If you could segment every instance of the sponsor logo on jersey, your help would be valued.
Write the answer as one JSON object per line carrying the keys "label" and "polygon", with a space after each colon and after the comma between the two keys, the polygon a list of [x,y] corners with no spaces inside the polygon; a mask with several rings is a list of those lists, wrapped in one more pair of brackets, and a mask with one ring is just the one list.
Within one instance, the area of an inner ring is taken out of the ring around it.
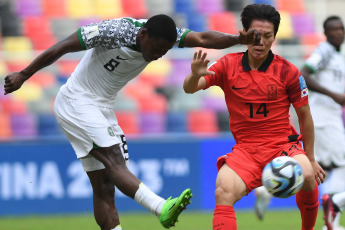
{"label": "sponsor logo on jersey", "polygon": [[123,58],[118,55],[116,58],[116,59],[121,60],[127,60],[129,59]]}
{"label": "sponsor logo on jersey", "polygon": [[232,89],[235,90],[243,89],[245,87],[235,87],[233,84]]}
{"label": "sponsor logo on jersey", "polygon": [[277,85],[275,84],[270,84],[272,85],[267,85],[268,95],[268,100],[272,100],[277,99]]}

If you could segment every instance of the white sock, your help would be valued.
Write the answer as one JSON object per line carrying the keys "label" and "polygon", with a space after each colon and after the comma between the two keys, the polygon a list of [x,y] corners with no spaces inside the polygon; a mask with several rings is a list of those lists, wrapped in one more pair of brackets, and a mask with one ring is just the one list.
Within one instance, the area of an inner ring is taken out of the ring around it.
{"label": "white sock", "polygon": [[345,206],[345,192],[340,192],[342,193],[337,193],[333,195],[332,200],[339,208],[340,209],[342,210]]}
{"label": "white sock", "polygon": [[166,200],[152,192],[147,186],[142,183],[139,186],[139,188],[135,194],[134,200],[149,210],[155,215],[158,217],[159,217],[163,206]]}
{"label": "white sock", "polygon": [[114,229],[110,229],[113,230],[122,230],[121,225],[117,225]]}

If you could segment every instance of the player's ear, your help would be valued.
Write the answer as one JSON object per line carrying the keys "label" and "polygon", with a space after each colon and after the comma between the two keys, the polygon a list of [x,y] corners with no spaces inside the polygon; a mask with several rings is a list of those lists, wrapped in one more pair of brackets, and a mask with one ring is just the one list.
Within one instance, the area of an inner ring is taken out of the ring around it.
{"label": "player's ear", "polygon": [[142,28],[140,35],[140,38],[144,38],[144,37],[148,36],[148,33],[146,28]]}

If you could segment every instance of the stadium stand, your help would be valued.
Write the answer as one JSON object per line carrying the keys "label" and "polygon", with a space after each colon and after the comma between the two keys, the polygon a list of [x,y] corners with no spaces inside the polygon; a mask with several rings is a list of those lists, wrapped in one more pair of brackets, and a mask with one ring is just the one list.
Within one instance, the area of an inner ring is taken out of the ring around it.
{"label": "stadium stand", "polygon": [[[316,4],[310,0],[249,0],[245,1],[233,0],[145,0],[19,0],[7,1],[0,1],[0,9],[6,14],[0,14],[1,26],[0,42],[2,59],[0,61],[0,84],[3,85],[3,77],[8,73],[21,70],[38,54],[56,42],[61,40],[77,30],[80,26],[106,19],[127,16],[143,18],[162,13],[172,16],[180,27],[187,27],[195,31],[214,30],[236,34],[240,28],[239,14],[244,6],[251,3],[262,3],[274,5],[280,12],[282,17],[280,29],[277,36],[277,45],[273,49],[297,65],[311,52],[320,41],[324,40],[321,27],[318,23],[319,15],[325,16],[325,12],[315,12],[313,7],[322,7],[321,1]],[[145,71],[119,94],[114,109],[117,113],[119,121],[126,133],[136,134],[172,132],[188,132],[192,133],[205,132],[228,132],[228,115],[225,102],[221,90],[215,89],[186,96],[182,89],[184,78],[190,71],[190,61],[194,50],[175,48],[168,53],[166,58],[150,64]],[[62,135],[53,121],[52,106],[56,93],[61,85],[65,83],[84,53],[81,52],[75,55],[64,57],[53,65],[38,73],[24,85],[20,92],[3,96],[3,89],[0,90],[0,138],[15,138],[19,136],[30,136],[35,137],[49,134]],[[339,1],[327,1],[328,6],[334,11],[341,9]],[[244,51],[245,47],[232,47],[230,52]],[[215,54],[214,61],[229,50],[225,50]]]}
{"label": "stadium stand", "polygon": [[37,117],[37,127],[38,135],[47,137],[48,136],[54,136],[61,135],[62,133],[62,131],[59,126],[54,115],[53,115],[49,113],[47,114],[39,114]]}
{"label": "stadium stand", "polygon": [[167,114],[167,132],[182,133],[188,132],[187,131],[187,125],[186,112],[176,111],[169,111]]}
{"label": "stadium stand", "polygon": [[7,98],[9,97],[5,97],[1,99],[1,107],[2,113],[9,114],[9,115],[16,114],[24,114],[28,113],[28,108],[27,103],[26,103],[23,101],[12,99]]}
{"label": "stadium stand", "polygon": [[115,111],[118,121],[119,124],[126,124],[122,126],[121,127],[126,134],[130,135],[139,134],[140,132],[140,122],[138,113],[131,111]]}
{"label": "stadium stand", "polygon": [[187,123],[188,131],[193,134],[211,133],[216,133],[219,131],[217,121],[217,116],[214,110],[194,110],[193,111],[189,111],[187,114]]}
{"label": "stadium stand", "polygon": [[230,12],[217,12],[217,13],[210,14],[208,23],[209,27],[210,30],[214,30],[226,33],[235,34],[239,33],[238,32],[237,23],[237,19],[234,13]]}
{"label": "stadium stand", "polygon": [[292,13],[304,13],[305,11],[305,9],[304,0],[276,0],[275,3],[276,8],[280,11],[284,11]]}
{"label": "stadium stand", "polygon": [[279,39],[291,39],[295,36],[294,35],[292,24],[291,14],[287,12],[284,11],[280,13],[281,17],[280,27],[276,37]]}
{"label": "stadium stand", "polygon": [[199,13],[204,14],[209,14],[223,12],[225,11],[223,1],[221,0],[198,0],[200,1],[196,1],[196,8]]}
{"label": "stadium stand", "polygon": [[155,112],[154,111],[152,112],[144,112],[140,113],[140,130],[144,133],[157,134],[166,132],[166,113],[160,112],[159,111]]}
{"label": "stadium stand", "polygon": [[33,138],[37,136],[38,134],[36,123],[36,117],[32,114],[26,113],[22,113],[24,114],[11,114],[10,118],[13,135],[16,136],[24,138]]}
{"label": "stadium stand", "polygon": [[90,14],[86,17],[94,16],[99,17],[105,19],[120,17],[125,16],[124,14],[124,10],[122,5],[122,1],[120,0],[98,0],[94,1],[95,2],[95,6],[94,6],[96,10],[95,9],[94,15]]}
{"label": "stadium stand", "polygon": [[308,34],[314,34],[316,33],[314,19],[312,15],[308,13],[295,13],[293,14],[292,15],[292,24],[295,36],[296,36],[300,37],[301,35]]}
{"label": "stadium stand", "polygon": [[0,115],[0,140],[6,140],[11,139],[13,134],[12,131],[10,116],[8,113],[1,112]]}
{"label": "stadium stand", "polygon": [[148,13],[145,0],[122,0],[122,7],[125,15],[130,15],[135,18],[146,18]]}
{"label": "stadium stand", "polygon": [[64,0],[41,0],[43,14],[48,17],[52,18],[56,18],[63,19],[66,15],[66,1]]}

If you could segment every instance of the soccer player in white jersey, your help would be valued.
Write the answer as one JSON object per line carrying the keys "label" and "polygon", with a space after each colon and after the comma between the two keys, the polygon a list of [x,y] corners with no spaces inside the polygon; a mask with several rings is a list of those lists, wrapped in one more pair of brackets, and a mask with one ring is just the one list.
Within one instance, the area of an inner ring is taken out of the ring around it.
{"label": "soccer player in white jersey", "polygon": [[[308,87],[312,91],[310,95],[310,105],[315,127],[315,149],[316,159],[323,168],[332,173],[329,179],[328,185],[323,187],[322,203],[324,214],[325,224],[328,230],[345,229],[339,226],[339,219],[340,211],[345,205],[345,133],[344,124],[342,116],[342,108],[345,104],[345,59],[340,50],[345,37],[344,26],[341,20],[338,16],[331,16],[325,20],[323,26],[327,41],[321,43],[306,61],[304,66],[301,71],[306,80]],[[338,214],[338,217],[334,220]]]}
{"label": "soccer player in white jersey", "polygon": [[[345,104],[345,59],[343,55],[340,51],[345,36],[343,23],[338,16],[331,16],[325,20],[323,26],[327,41],[321,42],[308,59],[306,60],[301,72],[305,79],[309,90],[311,90],[309,97],[309,102],[314,123],[315,135],[315,155],[316,159],[320,165],[329,175],[326,180],[326,184],[322,187],[321,191],[323,194],[321,198],[324,214],[325,225],[322,229],[333,230],[344,230],[345,228],[339,225],[341,211],[345,206],[345,133],[344,124],[342,116],[342,108]],[[255,208],[257,216],[262,219],[265,210],[269,202],[271,197],[261,186],[256,192],[257,198]]]}
{"label": "soccer player in white jersey", "polygon": [[179,47],[199,47],[221,49],[230,47],[237,44],[252,44],[260,41],[260,34],[255,30],[245,32],[241,31],[239,35],[224,34],[216,31],[196,32],[183,28],[177,28],[174,21],[167,15],[156,15],[147,20],[138,20],[131,18],[122,18],[109,20],[84,26],[67,38],[49,48],[35,59],[22,71],[9,74],[5,78],[5,95],[20,88],[22,84],[39,70],[53,63],[66,53],[88,50],[65,85],[62,86],[56,98],[54,107],[57,120],[67,137],[90,180],[93,190],[94,215],[97,223],[102,230],[121,229],[119,218],[114,202],[115,185],[121,192],[133,199],[156,215],[163,226],[168,229],[175,224],[179,215],[190,201],[192,194],[188,188],[177,198],[166,200],[155,194],[125,167],[129,157],[125,137],[112,108],[119,90],[140,73],[149,63],[162,57],[175,45]]}

